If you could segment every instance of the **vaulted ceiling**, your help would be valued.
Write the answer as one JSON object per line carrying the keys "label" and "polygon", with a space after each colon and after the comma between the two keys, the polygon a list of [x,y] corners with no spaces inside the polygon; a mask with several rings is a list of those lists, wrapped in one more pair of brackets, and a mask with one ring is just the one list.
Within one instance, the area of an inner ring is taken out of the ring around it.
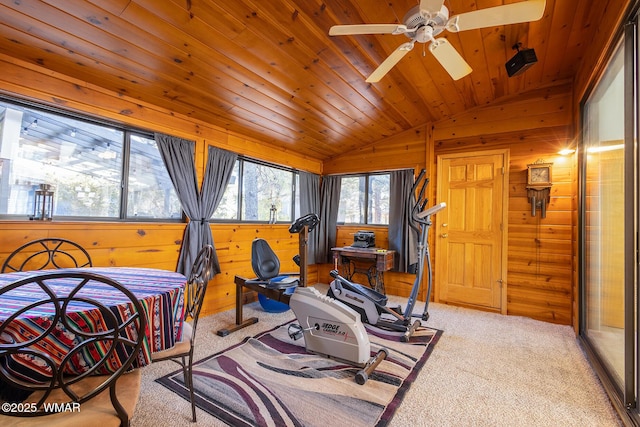
{"label": "vaulted ceiling", "polygon": [[[442,33],[473,69],[469,75],[454,81],[423,44],[418,44],[377,84],[364,81],[396,47],[409,40],[405,35],[328,36],[330,26],[341,24],[401,23],[406,12],[418,4],[416,0],[67,0],[0,0],[0,52],[154,105],[317,159],[323,160],[424,124],[450,118],[460,112],[529,90],[571,80],[609,2],[588,0],[547,0],[543,18],[534,22],[463,31]],[[522,74],[508,78],[504,63],[515,54],[514,45],[535,49],[538,62]],[[512,0],[444,0],[450,16],[518,1]]]}

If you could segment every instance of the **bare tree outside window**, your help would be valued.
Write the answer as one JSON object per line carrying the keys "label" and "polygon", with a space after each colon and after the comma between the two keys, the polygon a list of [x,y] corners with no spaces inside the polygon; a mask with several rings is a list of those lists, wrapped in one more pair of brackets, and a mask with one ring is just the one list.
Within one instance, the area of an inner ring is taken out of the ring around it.
{"label": "bare tree outside window", "polygon": [[390,186],[390,175],[386,174],[382,175],[369,175],[368,198],[368,224],[389,224],[389,208]]}
{"label": "bare tree outside window", "polygon": [[364,176],[357,176],[353,177],[343,177],[341,181],[341,187],[340,200],[338,212],[338,222],[343,223],[364,223],[364,189],[366,181]]}
{"label": "bare tree outside window", "polygon": [[292,221],[292,215],[291,209],[292,203],[292,172],[256,163],[245,162],[243,173],[243,189],[242,194],[243,220],[272,221],[274,213],[271,209],[275,209],[275,221]]}
{"label": "bare tree outside window", "polygon": [[298,187],[299,175],[293,171],[245,159],[239,158],[236,162],[232,176],[221,201],[212,217],[216,220],[254,221],[275,223],[280,222],[290,222],[299,212],[299,194],[293,190]]}
{"label": "bare tree outside window", "polygon": [[239,181],[239,175],[240,161],[236,160],[231,177],[223,195],[222,199],[215,211],[213,217],[214,219],[229,220],[235,220],[238,216]]}
{"label": "bare tree outside window", "polygon": [[138,135],[130,135],[130,155],[129,178],[127,212],[127,217],[147,218],[164,217],[181,218],[182,214],[181,205],[165,167],[155,140]]}
{"label": "bare tree outside window", "polygon": [[390,174],[366,174],[368,175],[348,176],[342,177],[341,184],[340,204],[338,211],[338,222],[350,224],[388,224],[389,216]]}

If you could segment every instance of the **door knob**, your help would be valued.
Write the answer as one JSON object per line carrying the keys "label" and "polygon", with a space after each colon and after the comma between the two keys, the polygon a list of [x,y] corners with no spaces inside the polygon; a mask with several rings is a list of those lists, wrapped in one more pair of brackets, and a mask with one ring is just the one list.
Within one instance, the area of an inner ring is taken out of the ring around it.
{"label": "door knob", "polygon": [[448,237],[448,233],[445,233],[441,234],[442,239],[443,238],[447,238]]}

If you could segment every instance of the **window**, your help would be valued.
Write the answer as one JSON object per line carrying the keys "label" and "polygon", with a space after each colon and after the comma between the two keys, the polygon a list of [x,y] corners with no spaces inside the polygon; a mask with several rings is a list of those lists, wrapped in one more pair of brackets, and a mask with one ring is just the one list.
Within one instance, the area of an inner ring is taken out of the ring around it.
{"label": "window", "polygon": [[298,174],[291,170],[240,158],[236,162],[232,176],[221,201],[214,214],[212,219],[223,220],[269,222],[292,222],[294,218],[299,212],[299,197],[296,190],[298,186]]}
{"label": "window", "polygon": [[182,208],[154,139],[140,135],[130,134],[130,154],[128,179],[127,218],[154,218],[158,217],[180,219],[182,215]]}
{"label": "window", "polygon": [[233,169],[232,175],[225,191],[222,199],[213,215],[212,219],[227,220],[240,220],[239,215],[240,185],[240,164],[242,160],[237,160]]}
{"label": "window", "polygon": [[633,171],[625,171],[625,75],[624,44],[620,44],[608,64],[604,74],[585,103],[583,109],[583,123],[582,158],[584,198],[582,206],[584,222],[583,228],[584,238],[584,298],[586,327],[583,332],[610,373],[616,384],[622,388],[625,376],[624,354],[626,326],[624,321],[625,303],[625,263],[632,255],[625,246],[625,234],[630,233],[626,228],[625,214],[629,203],[633,203],[633,194],[629,198],[625,193],[625,173],[632,175]]}
{"label": "window", "polygon": [[375,224],[389,224],[389,216],[390,174],[366,174],[355,176],[346,176],[341,179],[341,189],[338,216],[338,223]]}
{"label": "window", "polygon": [[34,194],[41,184],[50,184],[54,193],[53,216],[71,218],[130,219],[182,219],[182,211],[179,202],[153,137],[128,129],[14,103],[0,99],[0,216],[28,218],[33,212]]}

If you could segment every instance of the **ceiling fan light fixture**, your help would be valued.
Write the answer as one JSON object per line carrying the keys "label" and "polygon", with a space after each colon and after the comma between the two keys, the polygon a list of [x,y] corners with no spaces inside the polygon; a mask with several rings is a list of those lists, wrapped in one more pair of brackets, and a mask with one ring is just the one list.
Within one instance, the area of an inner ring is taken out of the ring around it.
{"label": "ceiling fan light fixture", "polygon": [[433,29],[430,25],[426,25],[421,27],[416,31],[414,39],[416,42],[425,43],[434,39],[433,34]]}

